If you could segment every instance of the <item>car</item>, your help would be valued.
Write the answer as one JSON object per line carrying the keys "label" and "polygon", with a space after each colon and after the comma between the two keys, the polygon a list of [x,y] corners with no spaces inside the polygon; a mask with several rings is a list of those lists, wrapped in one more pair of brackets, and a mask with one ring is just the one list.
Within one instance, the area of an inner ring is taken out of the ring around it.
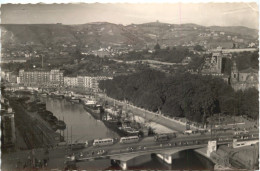
{"label": "car", "polygon": [[96,153],[99,155],[102,155],[106,153],[106,151],[104,150],[100,150]]}
{"label": "car", "polygon": [[139,146],[135,149],[140,150],[144,149],[143,148],[142,146]]}
{"label": "car", "polygon": [[193,131],[191,130],[186,130],[185,129],[184,134],[189,134],[187,135],[192,134]]}
{"label": "car", "polygon": [[134,150],[133,147],[127,147],[127,149],[125,150],[129,151],[133,151]]}

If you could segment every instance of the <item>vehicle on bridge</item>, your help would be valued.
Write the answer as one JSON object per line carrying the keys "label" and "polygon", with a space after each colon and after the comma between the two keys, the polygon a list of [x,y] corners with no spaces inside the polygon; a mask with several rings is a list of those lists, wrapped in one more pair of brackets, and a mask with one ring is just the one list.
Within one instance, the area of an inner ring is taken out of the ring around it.
{"label": "vehicle on bridge", "polygon": [[112,138],[106,138],[104,139],[95,139],[93,143],[93,146],[101,146],[112,145],[114,143],[114,139]]}
{"label": "vehicle on bridge", "polygon": [[121,143],[131,143],[138,142],[139,141],[139,137],[137,136],[130,136],[128,137],[121,137],[120,142]]}
{"label": "vehicle on bridge", "polygon": [[159,134],[154,136],[155,141],[159,142],[164,141],[168,141],[169,140],[169,136],[165,134]]}
{"label": "vehicle on bridge", "polygon": [[193,133],[193,131],[191,130],[186,130],[185,129],[184,134],[188,134],[188,135]]}
{"label": "vehicle on bridge", "polygon": [[249,134],[249,131],[244,130],[242,131],[236,131],[235,130],[234,135],[238,135]]}
{"label": "vehicle on bridge", "polygon": [[86,141],[77,141],[71,144],[68,144],[69,148],[72,148],[70,149],[74,150],[80,149],[88,147],[88,142]]}
{"label": "vehicle on bridge", "polygon": [[66,142],[61,142],[57,144],[57,146],[65,148],[68,148],[74,150],[80,149],[88,147],[88,141],[76,141],[74,142],[70,144],[69,144]]}

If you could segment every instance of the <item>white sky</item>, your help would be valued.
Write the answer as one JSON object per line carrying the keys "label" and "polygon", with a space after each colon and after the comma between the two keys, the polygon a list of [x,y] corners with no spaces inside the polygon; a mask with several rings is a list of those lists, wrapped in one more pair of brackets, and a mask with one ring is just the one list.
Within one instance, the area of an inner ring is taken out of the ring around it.
{"label": "white sky", "polygon": [[1,7],[1,18],[3,24],[11,23],[14,24],[25,24],[48,23],[78,24],[93,22],[102,22],[104,21],[119,24],[124,24],[124,25],[133,23],[137,24],[157,21],[175,24],[192,23],[208,26],[216,25],[221,26],[244,26],[258,29],[259,21],[258,5],[253,2],[249,3],[199,3],[195,4],[187,3],[137,3],[132,4],[122,3],[99,3],[85,4],[81,3],[75,4],[27,4],[23,5],[19,4],[3,4]]}

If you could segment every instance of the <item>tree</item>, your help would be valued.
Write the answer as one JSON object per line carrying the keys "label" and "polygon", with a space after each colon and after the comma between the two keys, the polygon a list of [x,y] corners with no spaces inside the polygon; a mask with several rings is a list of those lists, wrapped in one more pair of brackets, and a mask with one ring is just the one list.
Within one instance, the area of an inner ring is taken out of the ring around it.
{"label": "tree", "polygon": [[203,47],[199,45],[195,45],[197,46],[194,46],[194,50],[199,51],[204,51]]}
{"label": "tree", "polygon": [[137,106],[141,106],[154,112],[161,111],[166,115],[177,117],[185,117],[190,120],[203,123],[205,124],[207,120],[212,114],[221,112],[227,115],[239,115],[244,114],[254,118],[258,118],[258,91],[255,89],[250,89],[243,92],[242,91],[234,92],[231,86],[226,84],[222,79],[214,77],[208,76],[195,75],[187,73],[179,73],[172,76],[166,76],[166,74],[155,70],[148,69],[131,75],[114,77],[114,79],[101,81],[99,85],[101,89],[106,89],[108,96],[122,100],[126,99]]}
{"label": "tree", "polygon": [[161,49],[159,44],[157,43],[154,47],[154,48],[156,51]]}

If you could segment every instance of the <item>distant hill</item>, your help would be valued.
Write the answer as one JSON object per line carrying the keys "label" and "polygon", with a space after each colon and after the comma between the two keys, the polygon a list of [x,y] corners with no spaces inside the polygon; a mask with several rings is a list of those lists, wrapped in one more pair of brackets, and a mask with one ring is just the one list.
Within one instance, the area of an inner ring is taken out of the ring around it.
{"label": "distant hill", "polygon": [[209,27],[211,30],[218,31],[223,31],[229,33],[237,34],[247,36],[252,36],[253,38],[257,38],[258,36],[258,30],[249,28],[242,26],[230,26],[226,27],[220,26],[211,26]]}
{"label": "distant hill", "polygon": [[218,40],[214,40],[210,38],[204,38],[197,36],[201,33],[210,33],[210,31],[223,31],[232,35],[236,35],[240,38],[244,38],[246,43],[256,40],[258,37],[258,31],[256,30],[244,27],[224,27],[216,26],[206,27],[190,23],[181,25],[155,22],[140,24],[133,24],[125,26],[118,24],[103,22],[94,22],[96,23],[91,23],[76,25],[48,24],[18,25],[13,24],[5,25],[1,25],[2,31],[2,42],[3,48],[17,45],[18,44],[31,44],[46,47],[57,46],[63,44],[76,44],[78,48],[87,47],[90,49],[98,49],[102,47],[126,47],[136,49],[144,48],[146,47],[153,48],[157,41],[163,46],[176,46],[191,43],[189,42],[200,43],[206,40],[210,43],[216,45],[220,42],[229,46],[231,46],[232,42],[228,42],[224,39]]}

